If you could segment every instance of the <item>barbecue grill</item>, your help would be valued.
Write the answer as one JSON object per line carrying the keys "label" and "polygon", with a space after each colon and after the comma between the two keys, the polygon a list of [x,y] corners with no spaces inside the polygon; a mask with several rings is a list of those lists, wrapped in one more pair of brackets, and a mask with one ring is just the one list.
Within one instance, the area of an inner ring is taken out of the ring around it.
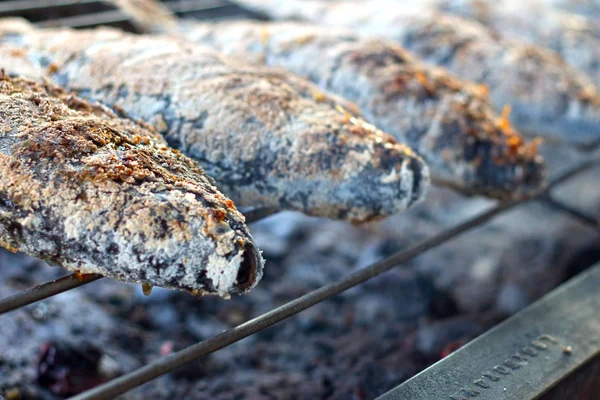
{"label": "barbecue grill", "polygon": [[[557,399],[570,392],[573,398],[592,399],[600,390],[600,383],[595,377],[600,369],[600,296],[596,289],[600,283],[600,265],[597,265],[502,324],[381,397],[385,399],[467,399],[534,398]],[[551,191],[600,164],[600,158],[590,151],[573,168],[567,168],[551,177],[548,189],[532,198],[498,203],[489,209],[342,278],[299,297],[262,315],[78,395],[74,399],[110,399],[170,372],[185,364],[206,356],[246,338],[367,281],[395,267],[401,268],[409,261],[424,253],[484,224],[494,218],[528,202],[541,202],[550,209],[562,213],[596,230],[600,230],[600,220],[592,213],[557,199]],[[41,27],[67,26],[80,28],[101,25],[114,25],[130,31],[137,30],[125,14],[107,2],[92,0],[21,0],[0,2],[0,17],[23,16]],[[41,284],[0,301],[0,315],[104,278],[97,275],[72,274],[57,280]],[[182,0],[165,2],[177,15],[204,19],[243,17],[261,17],[226,2],[217,0]],[[262,209],[245,212],[248,222],[257,221],[276,211]]]}

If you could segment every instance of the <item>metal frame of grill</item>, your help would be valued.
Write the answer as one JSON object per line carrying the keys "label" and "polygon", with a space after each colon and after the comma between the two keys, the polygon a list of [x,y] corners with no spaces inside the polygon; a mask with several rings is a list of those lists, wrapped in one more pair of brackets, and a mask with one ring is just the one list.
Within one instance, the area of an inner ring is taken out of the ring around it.
{"label": "metal frame of grill", "polygon": [[[330,298],[369,280],[422,254],[484,224],[494,218],[529,201],[540,201],[550,208],[563,213],[600,232],[600,219],[591,214],[555,199],[551,193],[553,189],[595,166],[600,165],[600,156],[588,156],[578,165],[553,178],[545,191],[533,197],[519,201],[499,202],[493,207],[475,216],[375,263],[347,275],[340,280],[321,287],[244,323],[115,379],[72,398],[76,400],[91,400],[110,399],[170,372],[186,364],[208,355],[291,317]],[[109,7],[101,0],[10,0],[0,2],[0,17],[19,16],[29,13],[41,13],[53,10],[59,16],[53,19],[34,22],[41,27],[61,26],[80,27],[90,27],[100,25],[119,25],[128,22],[128,17],[121,11],[116,9],[68,15],[60,12],[74,6]],[[44,283],[0,300],[0,315],[103,278],[99,275],[70,274],[54,281]],[[222,0],[173,0],[164,2],[174,12],[179,15],[213,18],[239,16],[242,10]],[[248,222],[254,222],[274,213],[273,209],[258,209],[244,212]],[[428,373],[439,364],[452,366],[452,355],[416,377]],[[395,390],[383,396],[387,399],[401,398]],[[478,396],[474,391],[456,398],[466,399]],[[412,379],[400,387],[404,391]],[[555,299],[555,295],[551,293],[550,298]],[[241,15],[253,15],[246,12]]]}

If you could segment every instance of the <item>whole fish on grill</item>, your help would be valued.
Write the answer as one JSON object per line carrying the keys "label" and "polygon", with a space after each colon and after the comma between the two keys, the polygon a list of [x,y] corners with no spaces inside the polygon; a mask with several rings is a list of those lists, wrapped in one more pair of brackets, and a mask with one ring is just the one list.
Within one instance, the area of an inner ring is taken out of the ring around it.
{"label": "whole fish on grill", "polygon": [[562,56],[568,64],[576,67],[588,75],[596,87],[600,86],[600,21],[589,18],[552,7],[541,0],[531,0],[527,1],[515,0],[435,0],[436,6],[442,11],[477,20],[491,29],[505,37],[516,40],[525,40],[540,46],[554,50]]}
{"label": "whole fish on grill", "polygon": [[352,114],[354,105],[320,90],[317,86],[288,72],[249,66],[203,47],[168,37],[137,36],[110,29],[85,31],[63,30],[4,29],[0,21],[0,42],[12,47],[21,46],[25,63],[37,63],[57,83],[89,99],[97,100],[122,110],[155,126],[171,145],[199,162],[222,190],[239,205],[273,207],[297,210],[313,215],[363,222],[381,218],[402,211],[422,198],[429,183],[429,172],[422,159],[409,148]]}
{"label": "whole fish on grill", "polygon": [[392,38],[426,61],[447,68],[462,78],[485,84],[489,87],[492,100],[498,108],[508,104],[512,106],[512,119],[517,129],[526,134],[540,135],[552,140],[558,140],[584,146],[595,145],[600,139],[600,98],[594,85],[584,73],[566,64],[557,53],[534,46],[502,39],[479,23],[455,16],[434,12],[427,2],[400,2],[389,0],[369,0],[354,2],[307,0],[238,0],[237,2],[276,19],[291,19],[309,21],[323,26],[346,27],[363,34],[376,35]]}
{"label": "whole fish on grill", "polygon": [[194,42],[209,45],[219,51],[240,56],[246,61],[284,68],[308,78],[325,90],[330,91],[356,103],[367,119],[415,149],[427,161],[435,180],[470,193],[484,194],[496,198],[517,197],[530,194],[543,187],[545,174],[541,158],[536,153],[536,143],[527,144],[515,130],[511,128],[506,117],[498,117],[489,105],[486,88],[460,80],[441,68],[429,66],[412,56],[396,43],[376,38],[363,38],[345,29],[322,28],[300,23],[290,23],[235,21],[212,23],[181,21],[177,33]]}
{"label": "whole fish on grill", "polygon": [[219,192],[198,164],[168,147],[164,139],[150,127],[119,117],[103,106],[90,103],[51,84],[10,77],[0,72],[0,245],[12,251],[20,251],[82,273],[95,273],[124,281],[180,289],[200,294],[217,294],[226,298],[234,293],[245,293],[257,284],[262,275],[263,261],[244,222],[244,218],[236,209],[232,201]]}

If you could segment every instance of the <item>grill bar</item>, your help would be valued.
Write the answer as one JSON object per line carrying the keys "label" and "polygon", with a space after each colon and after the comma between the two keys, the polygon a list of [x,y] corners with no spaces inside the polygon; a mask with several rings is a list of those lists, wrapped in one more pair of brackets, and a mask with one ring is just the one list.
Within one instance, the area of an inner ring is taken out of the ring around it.
{"label": "grill bar", "polygon": [[[102,275],[93,274],[81,275],[73,273],[53,281],[47,282],[0,300],[0,315],[44,299],[92,282],[102,278]],[[244,212],[248,223],[254,222],[273,214],[279,210],[269,208],[257,208]]]}
{"label": "grill bar", "polygon": [[[319,303],[345,291],[389,270],[401,263],[407,262],[423,253],[448,241],[459,235],[483,224],[500,214],[528,201],[532,199],[502,203],[478,215],[439,234],[414,245],[389,257],[348,275],[337,282],[319,288],[247,322],[157,361],[128,374],[76,396],[71,400],[100,400],[111,399],[134,388],[159,377],[183,365],[212,353],[295,315]],[[586,161],[580,165],[558,176],[551,184],[548,190],[583,171],[599,161],[594,159]]]}
{"label": "grill bar", "polygon": [[[108,25],[126,22],[130,20],[130,17],[120,9],[90,13],[74,16],[46,20],[35,25],[42,28],[59,27],[83,28],[103,25]],[[186,0],[184,1],[170,2],[164,3],[172,12],[181,15],[189,13],[201,12],[205,12],[232,7],[232,5],[218,0]],[[28,10],[43,11],[41,10],[56,7],[55,3],[46,5],[43,0],[39,1],[31,1],[32,5],[28,8],[20,5],[21,1],[15,1],[4,7],[0,2],[0,16],[5,15],[11,15]],[[100,3],[104,3],[103,1],[95,0],[85,0],[81,2],[74,0],[56,0],[59,6],[66,6],[75,4]]]}
{"label": "grill bar", "polygon": [[59,27],[66,26],[74,28],[83,28],[101,25],[110,25],[118,23],[127,22],[130,18],[120,10],[108,10],[110,11],[96,12],[94,13],[48,20],[36,24],[38,27],[45,28]]}
{"label": "grill bar", "polygon": [[[589,400],[596,399],[600,385],[597,374],[600,354],[600,315],[598,311],[600,307],[600,263],[587,270],[525,309],[404,383],[378,398],[378,400],[389,400],[468,399],[475,397],[482,400],[537,399],[571,399]],[[561,391],[549,397],[543,395],[554,385]],[[580,379],[565,379],[577,369]]]}
{"label": "grill bar", "polygon": [[600,230],[600,220],[597,218],[587,213],[556,199],[549,195],[542,197],[542,202],[546,205],[552,208],[560,211],[565,213],[569,215],[592,228]]}
{"label": "grill bar", "polygon": [[15,1],[8,1],[0,2],[0,16],[11,15],[31,11],[40,11],[40,10],[78,5],[99,3],[103,3],[103,0],[32,0],[22,1],[19,0]]}
{"label": "grill bar", "polygon": [[232,6],[232,5],[220,0],[180,0],[173,2],[166,2],[162,4],[166,5],[172,12],[180,14],[195,12],[207,11],[225,7]]}
{"label": "grill bar", "polygon": [[79,275],[74,273],[53,281],[42,284],[16,294],[0,301],[0,315],[13,310],[61,293],[69,290],[100,279],[103,276],[95,274]]}

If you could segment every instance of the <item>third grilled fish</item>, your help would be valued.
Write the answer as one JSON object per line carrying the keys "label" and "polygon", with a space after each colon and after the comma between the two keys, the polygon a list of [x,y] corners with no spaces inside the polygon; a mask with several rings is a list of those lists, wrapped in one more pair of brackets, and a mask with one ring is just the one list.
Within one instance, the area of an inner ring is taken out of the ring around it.
{"label": "third grilled fish", "polygon": [[455,14],[478,21],[505,37],[512,39],[529,41],[537,45],[551,49],[560,54],[568,64],[576,67],[588,75],[597,88],[600,84],[600,21],[590,18],[554,8],[542,0],[531,0],[527,1],[515,0],[436,0],[432,3],[442,11]]}
{"label": "third grilled fish", "polygon": [[512,116],[517,129],[524,133],[540,135],[552,140],[559,140],[581,145],[597,144],[600,139],[600,98],[594,85],[584,73],[566,64],[557,53],[534,46],[502,39],[479,23],[462,18],[437,12],[426,2],[404,2],[389,0],[369,0],[354,2],[307,0],[238,0],[237,2],[262,12],[276,19],[292,19],[308,21],[324,26],[347,27],[363,34],[384,36],[394,39],[425,60],[447,68],[463,78],[488,85],[492,99],[498,108],[510,103],[513,111]]}
{"label": "third grilled fish", "polygon": [[526,144],[517,132],[511,128],[506,117],[498,117],[488,103],[486,87],[460,80],[441,68],[430,66],[414,57],[397,44],[389,40],[374,38],[363,38],[346,29],[321,28],[303,23],[237,21],[214,23],[201,23],[194,21],[182,21],[179,25],[179,34],[194,42],[209,45],[220,51],[242,57],[245,61],[285,68],[308,78],[323,88],[355,102],[360,108],[367,119],[418,151],[431,167],[433,176],[447,184],[467,192],[500,198],[517,197],[530,194],[544,186],[544,169],[541,159],[536,153],[534,143]]}

